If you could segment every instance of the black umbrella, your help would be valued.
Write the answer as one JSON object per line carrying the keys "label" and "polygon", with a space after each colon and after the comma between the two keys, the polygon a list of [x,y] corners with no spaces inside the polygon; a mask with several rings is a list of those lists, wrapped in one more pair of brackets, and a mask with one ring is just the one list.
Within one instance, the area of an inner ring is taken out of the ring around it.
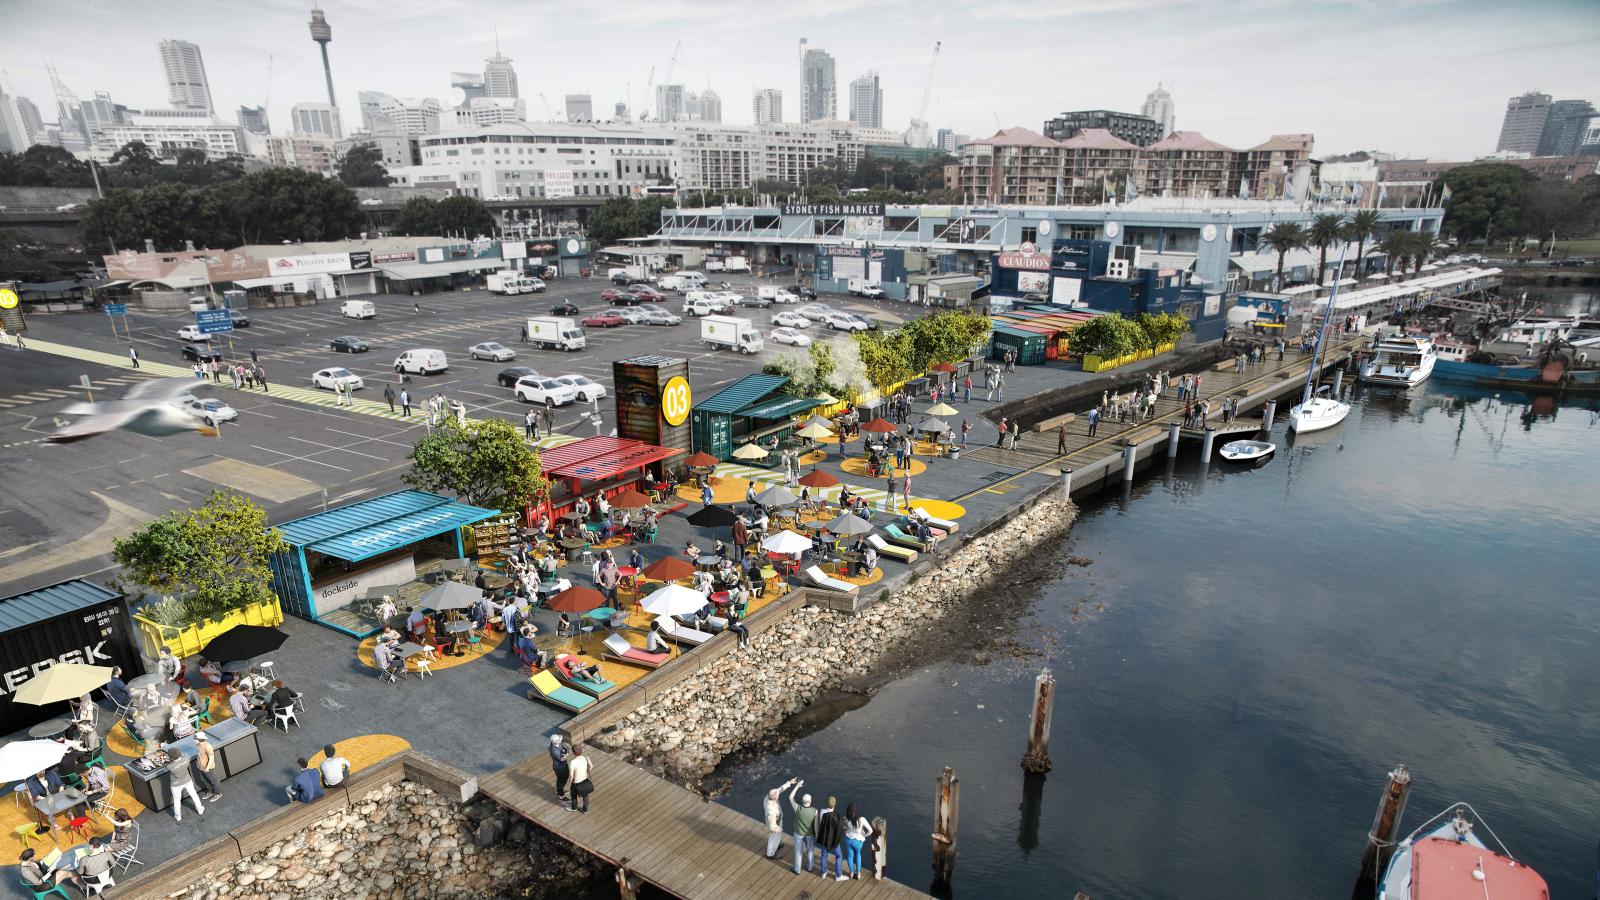
{"label": "black umbrella", "polygon": [[730,527],[739,518],[737,514],[727,507],[714,505],[708,505],[688,517],[687,521],[692,525],[711,528],[722,527]]}
{"label": "black umbrella", "polygon": [[213,639],[201,649],[200,655],[210,660],[223,661],[240,661],[252,659],[276,651],[287,640],[288,635],[273,627],[250,625],[237,625]]}

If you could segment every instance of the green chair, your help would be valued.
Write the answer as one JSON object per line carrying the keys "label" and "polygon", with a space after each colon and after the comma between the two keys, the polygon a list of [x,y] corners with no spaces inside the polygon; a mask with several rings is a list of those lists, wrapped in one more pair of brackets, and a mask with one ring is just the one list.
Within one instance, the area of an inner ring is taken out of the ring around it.
{"label": "green chair", "polygon": [[655,544],[658,534],[659,526],[649,528],[645,535],[645,543]]}
{"label": "green chair", "polygon": [[103,746],[95,750],[93,755],[85,764],[85,768],[96,765],[105,767],[105,762],[103,757],[104,751]]}
{"label": "green chair", "polygon": [[210,698],[201,698],[204,706],[197,715],[194,723],[196,730],[200,730],[201,723],[210,724],[214,724],[211,712],[212,703]]}
{"label": "green chair", "polygon": [[133,727],[129,719],[125,718],[122,720],[122,725],[127,736],[131,739],[142,754],[146,743],[144,740]]}
{"label": "green chair", "polygon": [[58,895],[66,900],[76,900],[66,892],[63,885],[57,884],[42,888],[31,885],[25,882],[19,882],[24,889],[30,892],[36,900],[54,895]]}

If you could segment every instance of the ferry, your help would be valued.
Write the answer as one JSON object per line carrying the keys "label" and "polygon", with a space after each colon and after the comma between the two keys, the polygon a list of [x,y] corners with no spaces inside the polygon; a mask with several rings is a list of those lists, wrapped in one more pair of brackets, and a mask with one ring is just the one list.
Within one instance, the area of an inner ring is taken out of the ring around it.
{"label": "ferry", "polygon": [[1363,365],[1361,372],[1362,380],[1374,385],[1408,388],[1421,383],[1432,374],[1437,358],[1433,343],[1429,338],[1403,335],[1382,339],[1374,349],[1372,358]]}
{"label": "ferry", "polygon": [[1377,900],[1463,900],[1467,898],[1491,898],[1495,900],[1550,900],[1547,882],[1536,871],[1513,858],[1486,825],[1481,826],[1493,843],[1492,847],[1476,833],[1481,822],[1475,811],[1465,803],[1458,803],[1428,821],[1398,845],[1378,886]]}

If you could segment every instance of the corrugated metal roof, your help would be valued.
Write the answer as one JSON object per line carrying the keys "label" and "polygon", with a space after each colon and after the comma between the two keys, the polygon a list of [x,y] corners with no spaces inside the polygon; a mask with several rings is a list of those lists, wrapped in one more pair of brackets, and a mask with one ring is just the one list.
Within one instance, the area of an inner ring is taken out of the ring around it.
{"label": "corrugated metal roof", "polygon": [[119,592],[82,580],[73,580],[0,599],[0,631],[7,632],[30,626],[39,622],[101,604],[122,597]]}
{"label": "corrugated metal roof", "polygon": [[360,529],[451,502],[448,498],[426,492],[407,490],[385,495],[290,521],[276,526],[290,544],[304,546],[337,535]]}
{"label": "corrugated metal roof", "polygon": [[340,559],[353,562],[370,558],[454,529],[500,515],[498,511],[450,501],[401,515],[358,529],[342,533],[310,544],[307,549]]}
{"label": "corrugated metal roof", "polygon": [[781,397],[752,405],[738,411],[737,415],[746,417],[773,420],[812,409],[823,404],[821,400],[815,398],[793,397]]}
{"label": "corrugated metal roof", "polygon": [[376,267],[390,277],[403,280],[412,280],[500,268],[506,262],[498,257],[490,258],[455,260],[436,263],[405,262],[383,263]]}
{"label": "corrugated metal roof", "polygon": [[757,373],[745,376],[726,388],[694,405],[694,410],[717,413],[733,414],[760,401],[769,394],[780,389],[789,381],[788,377]]}

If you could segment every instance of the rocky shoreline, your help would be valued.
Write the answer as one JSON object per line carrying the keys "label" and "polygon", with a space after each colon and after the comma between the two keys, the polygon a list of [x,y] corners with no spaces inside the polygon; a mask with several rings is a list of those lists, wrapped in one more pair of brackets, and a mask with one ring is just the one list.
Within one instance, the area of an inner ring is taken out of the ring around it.
{"label": "rocky shoreline", "polygon": [[1077,514],[1072,502],[1051,495],[1041,500],[1026,513],[952,551],[945,551],[933,566],[898,589],[887,593],[859,616],[813,607],[801,607],[774,628],[752,637],[749,648],[726,655],[590,740],[596,745],[688,783],[703,780],[725,756],[752,745],[825,692],[839,688],[871,670],[907,638],[938,621],[1005,575],[1014,560],[1068,531]]}

